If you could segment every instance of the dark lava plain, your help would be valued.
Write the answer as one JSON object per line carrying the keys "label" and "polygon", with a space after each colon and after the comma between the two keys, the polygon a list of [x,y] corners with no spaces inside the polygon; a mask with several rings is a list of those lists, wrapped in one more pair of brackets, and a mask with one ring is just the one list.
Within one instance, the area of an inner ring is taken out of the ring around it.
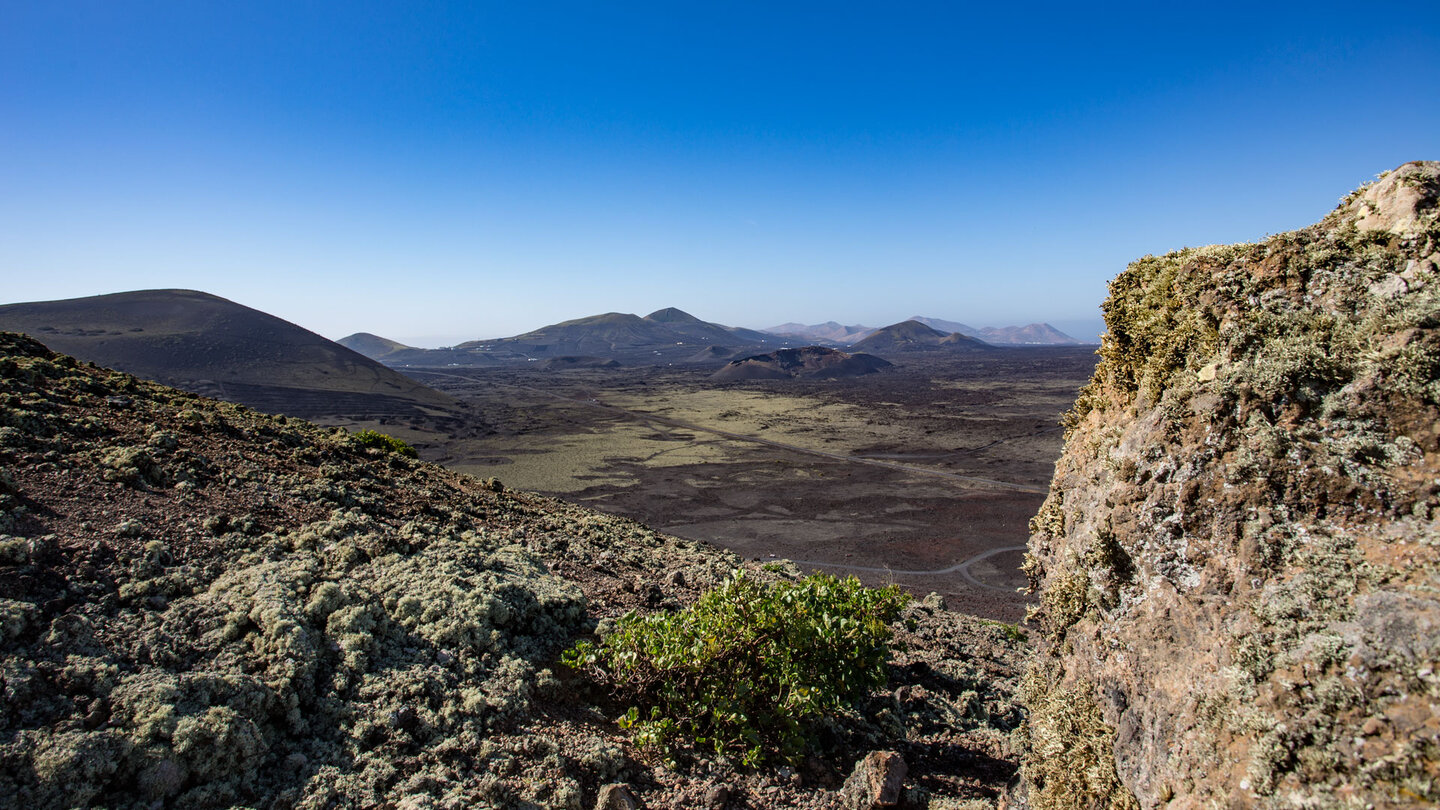
{"label": "dark lava plain", "polygon": [[555,370],[526,367],[404,369],[405,374],[470,404],[493,432],[483,437],[451,438],[437,445],[433,434],[408,436],[397,424],[379,426],[423,445],[426,457],[462,471],[639,520],[669,534],[715,544],[754,559],[786,558],[812,569],[854,574],[870,584],[895,582],[916,593],[940,592],[950,608],[1006,622],[1020,621],[1028,600],[1019,568],[1031,518],[1042,502],[1063,442],[1059,419],[1094,370],[1094,347],[999,349],[982,355],[897,356],[894,370],[846,380],[713,381],[714,365]]}

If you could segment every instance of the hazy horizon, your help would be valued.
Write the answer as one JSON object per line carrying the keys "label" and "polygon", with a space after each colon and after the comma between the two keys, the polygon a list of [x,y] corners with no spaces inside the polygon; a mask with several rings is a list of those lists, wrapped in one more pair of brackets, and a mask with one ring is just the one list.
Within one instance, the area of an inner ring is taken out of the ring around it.
{"label": "hazy horizon", "polygon": [[[436,348],[473,340],[486,340],[510,337],[557,323],[605,313],[591,312],[529,327],[514,333],[459,336],[442,333],[413,335],[408,339],[371,329],[361,329],[342,334],[324,336],[334,340],[360,332],[365,332],[420,348]],[[1083,342],[1097,343],[1104,328],[1103,320],[1098,317],[1092,320],[1078,320],[1070,323],[1075,332],[1054,322],[1033,321],[998,323],[967,323],[966,325],[979,329],[987,327],[1024,326],[1034,323],[1047,323],[1062,332]],[[676,308],[707,321],[715,322],[725,326],[740,327],[761,331],[786,323],[797,322],[792,319],[781,322],[761,324],[731,323],[715,320],[678,304]],[[905,316],[884,322],[846,321],[847,325],[862,325],[873,328],[885,327],[906,320],[910,316]],[[641,312],[629,312],[642,317],[656,310],[648,310]],[[950,321],[957,319],[934,315],[923,315]],[[823,323],[837,319],[827,318],[806,325]]]}
{"label": "hazy horizon", "polygon": [[978,9],[923,2],[874,10],[828,4],[737,4],[689,9],[668,4],[288,4],[58,2],[0,7],[0,263],[6,304],[169,286],[203,290],[276,315],[332,338],[364,330],[420,346],[505,336],[589,314],[679,307],[710,321],[758,329],[789,321],[891,324],[919,312],[980,327],[1047,322],[1080,339],[1094,339],[1107,283],[1133,259],[1195,245],[1251,241],[1318,221],[1351,189],[1408,160],[1440,158],[1440,12],[1433,3],[1212,5],[1202,14],[1140,5],[1091,9],[1066,4]]}

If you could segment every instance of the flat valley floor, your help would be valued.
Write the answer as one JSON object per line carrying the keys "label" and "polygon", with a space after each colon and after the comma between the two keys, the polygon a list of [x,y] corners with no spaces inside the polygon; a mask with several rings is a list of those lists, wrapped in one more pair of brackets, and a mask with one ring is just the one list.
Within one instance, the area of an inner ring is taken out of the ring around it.
{"label": "flat valley floor", "polygon": [[507,487],[536,491],[638,520],[666,533],[723,546],[753,559],[792,559],[804,569],[856,575],[869,584],[897,583],[917,594],[939,591],[952,609],[1000,621],[1019,622],[1028,601],[1020,568],[1030,520],[1042,502],[1063,443],[1059,419],[1094,370],[1094,347],[1001,349],[978,356],[922,356],[902,360],[889,372],[842,380],[714,382],[713,367],[681,366],[546,371],[538,368],[399,369],[418,380],[469,402],[493,433],[436,444],[434,435],[409,435],[397,424],[377,427],[426,446],[424,457],[479,477],[498,477]]}

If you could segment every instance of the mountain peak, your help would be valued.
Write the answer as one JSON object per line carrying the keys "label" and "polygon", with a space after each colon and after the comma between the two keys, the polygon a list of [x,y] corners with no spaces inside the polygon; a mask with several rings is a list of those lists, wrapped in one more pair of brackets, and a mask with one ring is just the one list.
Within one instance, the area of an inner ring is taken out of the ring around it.
{"label": "mountain peak", "polygon": [[337,414],[422,413],[425,408],[453,409],[455,400],[415,382],[353,350],[275,316],[211,294],[192,290],[161,289],[133,291],[54,301],[17,303],[0,306],[0,329],[28,333],[54,348],[85,360],[198,392],[232,399],[258,409],[281,411],[293,416],[312,417]]}
{"label": "mountain peak", "polygon": [[701,319],[675,307],[667,307],[651,313],[643,319],[659,323],[702,323]]}

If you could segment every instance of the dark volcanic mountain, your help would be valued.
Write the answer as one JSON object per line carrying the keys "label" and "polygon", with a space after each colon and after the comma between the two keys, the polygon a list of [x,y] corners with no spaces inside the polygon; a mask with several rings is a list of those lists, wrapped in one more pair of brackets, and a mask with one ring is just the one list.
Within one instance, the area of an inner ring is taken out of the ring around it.
{"label": "dark volcanic mountain", "polygon": [[736,352],[728,347],[716,345],[710,345],[688,358],[688,362],[697,363],[712,363],[716,361],[725,361],[735,356]]}
{"label": "dark volcanic mountain", "polygon": [[519,354],[528,357],[548,357],[572,355],[612,356],[617,353],[626,353],[655,346],[670,346],[684,342],[688,336],[664,324],[648,320],[633,314],[612,312],[561,322],[513,337],[489,341],[473,341],[460,344],[455,348],[466,350],[488,348],[496,356]]}
{"label": "dark volcanic mountain", "polygon": [[762,344],[772,339],[769,335],[754,331],[737,327],[730,327],[704,321],[679,309],[673,307],[655,311],[643,319],[653,323],[665,325],[677,333],[688,336],[691,340],[722,345],[728,343],[740,345],[753,344]]}
{"label": "dark volcanic mountain", "polygon": [[919,322],[945,334],[958,333],[971,337],[982,338],[982,331],[963,323],[930,317],[916,315],[907,320]]}
{"label": "dark volcanic mountain", "polygon": [[356,352],[284,320],[207,293],[185,290],[149,290],[73,299],[0,305],[0,329],[24,332],[82,360],[128,372],[178,387],[274,412],[309,417],[332,415],[359,418],[386,416],[431,416],[453,412],[459,405],[450,397],[420,384]]}
{"label": "dark volcanic mountain", "polygon": [[521,363],[560,357],[596,357],[618,360],[626,364],[687,362],[706,346],[758,347],[779,342],[774,336],[705,321],[676,308],[665,308],[642,318],[633,314],[612,312],[562,322],[509,338],[469,341],[447,349],[398,351],[380,356],[384,363],[395,365],[489,365],[499,363]]}
{"label": "dark volcanic mountain", "polygon": [[338,339],[337,343],[374,360],[379,360],[384,357],[403,351],[414,351],[413,347],[370,333],[360,332]]}
{"label": "dark volcanic mountain", "polygon": [[970,351],[991,349],[989,345],[980,340],[957,333],[945,334],[917,321],[910,320],[879,329],[853,346],[855,350],[881,354],[901,352],[932,351]]}
{"label": "dark volcanic mountain", "polygon": [[874,373],[892,365],[888,361],[868,354],[850,354],[826,347],[811,346],[795,349],[781,349],[732,361],[715,373],[711,378],[719,380],[788,379],[799,377],[838,378]]}

